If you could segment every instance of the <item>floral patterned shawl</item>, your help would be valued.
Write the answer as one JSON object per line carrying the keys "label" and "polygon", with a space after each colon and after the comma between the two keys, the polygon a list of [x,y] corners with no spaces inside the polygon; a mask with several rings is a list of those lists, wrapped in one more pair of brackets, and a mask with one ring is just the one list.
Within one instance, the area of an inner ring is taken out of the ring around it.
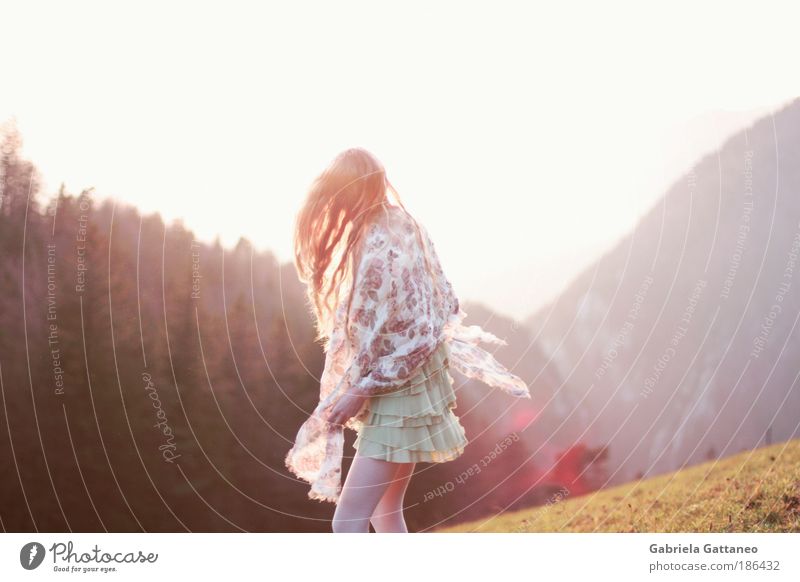
{"label": "floral patterned shawl", "polygon": [[[320,387],[320,400],[312,414],[300,428],[293,446],[285,458],[287,468],[311,485],[309,498],[337,503],[341,487],[341,466],[344,438],[342,426],[330,424],[323,417],[323,410],[334,403],[345,391],[368,396],[388,393],[400,389],[417,371],[443,340],[449,342],[451,366],[463,374],[518,397],[530,398],[528,386],[477,344],[483,342],[504,346],[506,342],[476,325],[464,326],[462,321],[466,315],[444,273],[432,242],[425,228],[417,224],[400,206],[386,205],[378,219],[367,227],[355,270],[349,321],[344,317],[348,294],[343,294],[333,320]],[[359,414],[344,425],[358,431],[364,416]],[[435,282],[426,271],[426,257],[436,277]]]}

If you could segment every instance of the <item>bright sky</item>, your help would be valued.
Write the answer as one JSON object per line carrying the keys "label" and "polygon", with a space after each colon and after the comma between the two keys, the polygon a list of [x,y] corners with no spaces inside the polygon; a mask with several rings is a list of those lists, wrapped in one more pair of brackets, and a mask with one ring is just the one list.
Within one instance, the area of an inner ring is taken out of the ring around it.
{"label": "bright sky", "polygon": [[589,3],[386,2],[286,3],[271,8],[255,3],[137,3],[26,2],[0,8],[3,71],[0,75],[0,122],[14,116],[25,140],[24,152],[42,171],[48,195],[63,181],[72,192],[94,185],[100,197],[113,196],[172,219],[179,216],[202,239],[234,244],[240,235],[289,261],[293,218],[310,182],[341,149],[359,144],[381,158],[407,206],[429,229],[451,281],[462,299],[482,301],[500,313],[522,318],[531,314],[623,235],[689,165],[736,130],[800,94],[796,19],[760,3]]}

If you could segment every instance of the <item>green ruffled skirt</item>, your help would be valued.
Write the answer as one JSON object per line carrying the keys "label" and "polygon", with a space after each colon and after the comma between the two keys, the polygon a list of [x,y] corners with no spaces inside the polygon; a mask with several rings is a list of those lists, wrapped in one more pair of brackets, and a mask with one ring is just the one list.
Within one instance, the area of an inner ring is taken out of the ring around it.
{"label": "green ruffled skirt", "polygon": [[433,463],[449,461],[461,456],[468,442],[463,426],[453,411],[457,407],[452,377],[449,373],[449,346],[444,340],[417,373],[398,391],[369,398],[361,417],[363,422],[353,446],[360,455],[398,463],[426,462]]}

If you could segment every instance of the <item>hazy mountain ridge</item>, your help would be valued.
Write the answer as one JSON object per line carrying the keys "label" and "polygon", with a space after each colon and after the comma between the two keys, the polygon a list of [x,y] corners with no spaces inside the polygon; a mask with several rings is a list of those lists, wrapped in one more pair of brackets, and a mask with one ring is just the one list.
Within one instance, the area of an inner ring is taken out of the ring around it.
{"label": "hazy mountain ridge", "polygon": [[[717,152],[708,154],[674,184],[629,235],[578,276],[555,301],[535,313],[526,323],[551,359],[550,364],[567,383],[554,395],[553,410],[559,416],[576,407],[587,421],[591,443],[610,445],[609,471],[617,483],[641,472],[663,472],[710,457],[754,447],[766,440],[785,440],[797,433],[800,404],[792,355],[800,349],[795,325],[800,303],[800,275],[788,254],[797,250],[800,215],[800,100],[767,117],[728,139]],[[764,322],[769,322],[764,350],[752,352]],[[782,312],[773,320],[768,315],[772,304],[779,304]],[[786,265],[793,270],[784,289]],[[771,372],[785,341],[785,353]],[[748,178],[752,179],[752,196],[748,196]]]}

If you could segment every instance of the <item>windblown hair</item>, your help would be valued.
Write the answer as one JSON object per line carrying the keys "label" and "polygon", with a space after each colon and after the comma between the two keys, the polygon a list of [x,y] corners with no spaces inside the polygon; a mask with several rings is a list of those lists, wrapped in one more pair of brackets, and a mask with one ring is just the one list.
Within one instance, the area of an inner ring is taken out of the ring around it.
{"label": "windblown hair", "polygon": [[[351,284],[358,258],[355,254],[367,228],[388,202],[388,192],[391,191],[398,205],[407,212],[397,192],[388,179],[384,168],[374,155],[362,148],[350,148],[340,153],[314,181],[296,218],[294,233],[294,246],[295,266],[300,280],[306,283],[308,300],[316,319],[316,341],[325,341],[325,350],[333,328],[333,321],[346,281]],[[422,246],[428,270],[432,274],[427,250],[414,217],[411,221],[417,226],[417,236]]]}

